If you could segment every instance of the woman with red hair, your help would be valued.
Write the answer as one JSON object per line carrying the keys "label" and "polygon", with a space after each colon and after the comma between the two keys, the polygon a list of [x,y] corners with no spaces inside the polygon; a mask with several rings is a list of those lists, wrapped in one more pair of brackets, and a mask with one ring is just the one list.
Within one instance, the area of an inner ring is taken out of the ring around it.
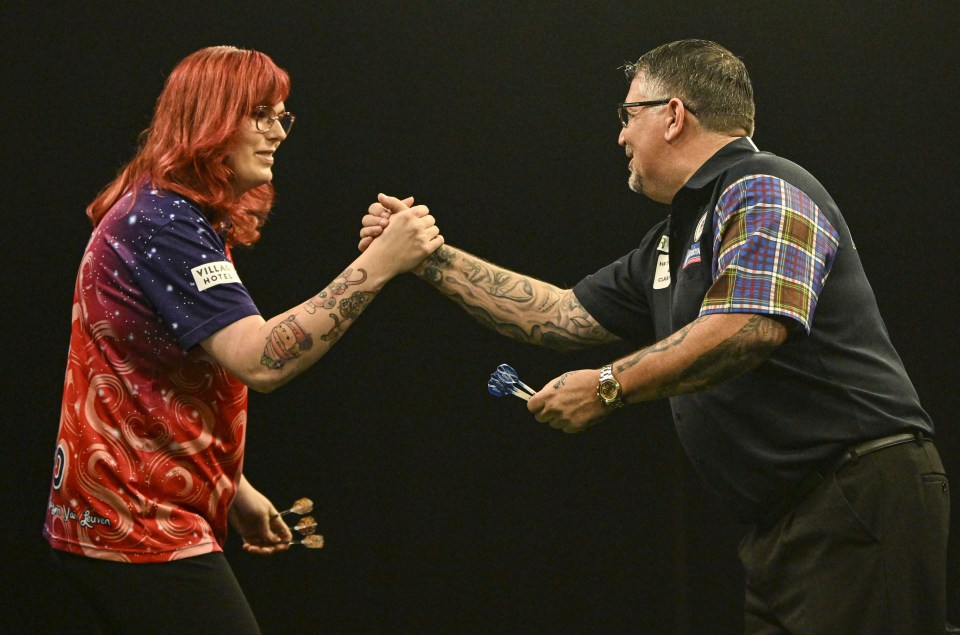
{"label": "woman with red hair", "polygon": [[261,316],[234,267],[230,248],[255,243],[273,202],[272,171],[278,146],[287,138],[295,117],[283,105],[290,92],[289,75],[262,52],[212,46],[189,55],[170,74],[136,155],[86,208],[95,228],[80,264],[75,290],[71,337],[51,491],[43,530],[58,565],[91,607],[102,626],[112,632],[204,632],[259,633],[257,623],[222,552],[228,524],[243,537],[245,551],[265,555],[286,549],[293,535],[271,502],[250,484],[242,472],[248,389],[269,392],[307,369],[327,352],[389,280],[419,263],[444,242],[427,208],[418,205],[401,218],[395,216],[381,238],[314,297],[268,320]]}

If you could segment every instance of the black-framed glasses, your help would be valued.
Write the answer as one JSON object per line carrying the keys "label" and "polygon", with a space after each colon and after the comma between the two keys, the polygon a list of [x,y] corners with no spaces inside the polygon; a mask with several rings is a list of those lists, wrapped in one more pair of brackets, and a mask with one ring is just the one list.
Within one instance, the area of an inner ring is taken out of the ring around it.
{"label": "black-framed glasses", "polygon": [[[636,107],[655,106],[664,105],[670,102],[671,98],[634,102],[625,102],[617,105],[618,118],[621,124],[624,129],[629,124],[630,114],[627,109]],[[692,114],[697,116],[696,111],[684,103],[684,108]]]}
{"label": "black-framed glasses", "polygon": [[279,122],[284,132],[288,134],[296,118],[293,114],[287,111],[277,114],[274,113],[270,107],[261,105],[256,108],[254,114],[258,131],[263,132],[267,132],[273,127],[275,122]]}

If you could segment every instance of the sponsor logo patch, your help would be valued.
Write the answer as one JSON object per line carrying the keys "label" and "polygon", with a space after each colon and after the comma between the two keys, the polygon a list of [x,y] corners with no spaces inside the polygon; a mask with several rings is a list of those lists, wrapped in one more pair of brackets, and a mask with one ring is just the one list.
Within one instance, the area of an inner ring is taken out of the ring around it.
{"label": "sponsor logo patch", "polygon": [[701,262],[700,244],[695,242],[687,251],[681,268],[684,269],[693,264]]}
{"label": "sponsor logo patch", "polygon": [[671,281],[669,265],[669,255],[660,253],[658,256],[657,266],[654,274],[653,289],[663,289],[669,287]]}
{"label": "sponsor logo patch", "polygon": [[228,261],[221,261],[202,265],[192,268],[191,271],[198,290],[203,291],[209,288],[220,284],[229,283],[241,283],[233,264]]}

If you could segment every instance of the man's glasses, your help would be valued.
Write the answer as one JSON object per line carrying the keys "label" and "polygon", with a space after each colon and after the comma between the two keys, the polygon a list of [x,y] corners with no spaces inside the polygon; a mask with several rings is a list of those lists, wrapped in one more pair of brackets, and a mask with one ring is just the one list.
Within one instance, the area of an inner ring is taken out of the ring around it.
{"label": "man's glasses", "polygon": [[279,122],[284,132],[288,134],[296,118],[291,112],[285,111],[279,114],[275,114],[270,107],[261,105],[256,108],[254,114],[258,131],[263,132],[269,131],[273,126],[275,122]]}
{"label": "man's glasses", "polygon": [[[618,104],[617,109],[619,121],[624,129],[629,124],[630,114],[627,109],[629,108],[664,105],[670,102],[671,98],[634,102],[626,102]],[[696,112],[684,103],[684,108],[693,115],[698,116]]]}

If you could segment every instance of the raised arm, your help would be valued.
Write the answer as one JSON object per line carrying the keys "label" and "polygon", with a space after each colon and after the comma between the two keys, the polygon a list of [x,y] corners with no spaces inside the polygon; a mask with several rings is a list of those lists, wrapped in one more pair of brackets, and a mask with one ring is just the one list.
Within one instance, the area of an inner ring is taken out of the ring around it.
{"label": "raised arm", "polygon": [[282,385],[311,366],[333,346],[390,279],[420,263],[444,242],[426,207],[418,206],[396,215],[381,237],[320,292],[305,302],[268,320],[257,315],[240,319],[201,342],[205,350],[219,363],[253,389],[262,392],[268,392]]}
{"label": "raised arm", "polygon": [[[599,325],[579,302],[571,290],[565,290],[537,279],[519,274],[485,261],[457,248],[444,245],[411,271],[459,305],[483,325],[518,341],[560,350],[577,349],[613,341],[619,339]],[[406,205],[395,198],[381,195],[379,201],[371,205],[362,223],[360,250],[374,247],[383,228],[391,226]]]}

